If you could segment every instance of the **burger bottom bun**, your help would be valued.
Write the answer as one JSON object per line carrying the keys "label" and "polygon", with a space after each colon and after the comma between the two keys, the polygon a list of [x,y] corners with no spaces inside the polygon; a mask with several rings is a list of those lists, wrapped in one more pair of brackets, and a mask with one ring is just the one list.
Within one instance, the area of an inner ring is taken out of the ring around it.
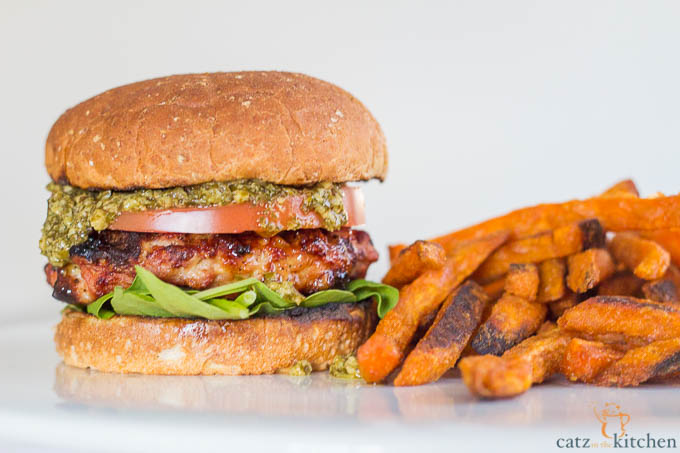
{"label": "burger bottom bun", "polygon": [[377,321],[374,309],[370,301],[356,304],[333,304],[311,309],[295,309],[282,314],[235,321],[219,321],[173,318],[156,318],[132,316],[116,316],[108,320],[101,320],[91,315],[65,309],[61,321],[56,328],[55,339],[57,351],[67,365],[107,372],[176,375],[233,375],[270,374],[292,365],[301,360],[307,360],[315,371],[325,369],[337,354],[351,354],[369,335]]}

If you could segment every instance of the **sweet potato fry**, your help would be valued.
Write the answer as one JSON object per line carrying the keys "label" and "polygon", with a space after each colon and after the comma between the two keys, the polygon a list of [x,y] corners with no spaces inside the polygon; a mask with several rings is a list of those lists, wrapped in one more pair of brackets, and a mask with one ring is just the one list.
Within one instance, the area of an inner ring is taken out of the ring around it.
{"label": "sweet potato fry", "polygon": [[490,300],[495,300],[501,297],[503,293],[505,287],[505,283],[506,279],[504,277],[494,281],[483,286],[484,291],[486,292]]}
{"label": "sweet potato fry", "polygon": [[680,195],[650,199],[611,197],[598,197],[555,204],[544,204],[517,210],[505,215],[432,239],[448,250],[461,241],[477,238],[501,230],[510,230],[512,240],[529,236],[544,231],[552,230],[576,222],[590,218],[598,218],[606,231],[650,230],[680,228]]}
{"label": "sweet potato fry", "polygon": [[556,324],[553,322],[548,320],[543,323],[536,333],[537,335],[541,335],[549,332],[558,328]]}
{"label": "sweet potato fry", "polygon": [[488,297],[484,290],[474,281],[468,281],[456,290],[449,296],[440,309],[432,325],[424,336],[406,358],[401,370],[394,381],[394,385],[399,386],[421,385],[438,380],[446,371],[454,366],[460,355],[480,321],[484,308],[488,301]]}
{"label": "sweet potato fry", "polygon": [[506,398],[518,395],[527,391],[532,386],[532,367],[528,361],[509,361],[497,356],[489,355],[473,356],[463,358],[458,365],[464,382],[472,394],[480,398]]}
{"label": "sweet potato fry", "polygon": [[605,198],[639,198],[639,192],[634,182],[630,179],[626,179],[619,182],[609,188],[598,196]]}
{"label": "sweet potato fry", "polygon": [[533,236],[508,242],[491,255],[487,261],[476,272],[473,278],[477,281],[487,283],[507,273],[512,263],[536,263],[550,259],[568,256],[589,248],[604,247],[605,238],[604,231],[599,221],[594,218],[583,221],[538,234]]}
{"label": "sweet potato fry", "polygon": [[568,265],[567,286],[573,291],[577,293],[584,293],[606,279],[614,273],[614,264],[609,253],[604,249],[593,248],[569,257],[567,261]]}
{"label": "sweet potato fry", "polygon": [[628,271],[623,271],[615,274],[610,278],[600,284],[597,290],[597,295],[608,296],[630,296],[635,297],[639,292],[644,282],[644,281]]}
{"label": "sweet potato fry", "polygon": [[673,303],[678,302],[678,291],[676,286],[672,280],[668,279],[661,279],[647,282],[642,286],[642,293],[646,299],[652,300],[657,302],[666,303]]}
{"label": "sweet potato fry", "polygon": [[637,276],[646,280],[653,280],[661,278],[667,270],[670,263],[670,254],[661,246],[655,242],[650,240],[644,239],[632,233],[625,232],[616,234],[609,244],[609,249],[616,260],[621,262]]}
{"label": "sweet potato fry", "polygon": [[471,343],[474,350],[479,354],[486,354],[499,355],[524,339],[536,332],[546,318],[547,308],[544,304],[534,303],[513,295],[505,293],[492,308],[490,316],[479,328]]}
{"label": "sweet potato fry", "polygon": [[427,271],[402,289],[398,303],[378,324],[374,334],[358,350],[357,356],[362,376],[368,382],[381,381],[400,364],[406,349],[417,329],[421,319],[436,311],[449,293],[468,277],[492,252],[506,241],[508,236],[508,232],[501,232],[480,239],[462,244],[455,251],[451,253],[443,267],[439,269]]}
{"label": "sweet potato fry", "polygon": [[655,377],[649,379],[648,382],[653,383],[665,384],[676,385],[680,384],[680,371],[675,372],[670,372],[670,373]]}
{"label": "sweet potato fry", "polygon": [[560,258],[555,258],[544,261],[539,264],[539,273],[540,281],[537,299],[538,302],[545,303],[555,301],[561,299],[565,293],[565,283],[566,263],[564,259]]}
{"label": "sweet potato fry", "polygon": [[[660,302],[680,303],[680,270],[672,263],[662,278],[646,284],[647,289],[643,288],[643,294],[646,298]],[[674,297],[670,286],[675,286],[675,299]]]}
{"label": "sweet potato fry", "polygon": [[461,360],[459,364],[463,379],[469,390],[476,396],[487,398],[501,398],[515,396],[524,392],[530,388],[532,384],[542,382],[557,371],[564,351],[571,337],[554,328],[542,334],[531,337],[509,350],[501,357],[490,355],[467,357]]}
{"label": "sweet potato fry", "polygon": [[610,345],[600,342],[584,340],[579,338],[573,338],[568,345],[560,365],[560,372],[568,379],[572,381],[578,381],[586,383],[592,383],[596,377],[611,364],[623,357],[624,352],[617,349]]}
{"label": "sweet potato fry", "polygon": [[534,264],[511,264],[508,274],[505,281],[505,285],[504,289],[506,293],[520,297],[530,302],[535,301],[538,293],[539,279],[538,267]]}
{"label": "sweet potato fry", "polygon": [[621,296],[596,296],[582,302],[562,315],[558,320],[558,326],[564,331],[586,339],[595,340],[627,347],[644,345],[654,341],[663,340],[680,337],[680,309],[672,306],[634,298]]}
{"label": "sweet potato fry", "polygon": [[680,269],[679,269],[673,264],[671,264],[663,278],[664,279],[670,280],[675,284],[676,288],[680,291]]}
{"label": "sweet potato fry", "polygon": [[390,264],[394,263],[397,258],[399,255],[407,246],[406,244],[393,244],[395,245],[390,245],[388,246],[388,250],[390,262]]}
{"label": "sweet potato fry", "polygon": [[556,301],[551,302],[548,304],[551,316],[555,320],[562,316],[565,311],[579,304],[580,300],[579,296],[574,293],[570,291],[567,291],[563,298]]}
{"label": "sweet potato fry", "polygon": [[428,270],[441,268],[444,264],[446,260],[446,255],[443,248],[438,244],[419,240],[402,250],[393,262],[391,267],[383,279],[383,283],[400,288],[414,280],[421,274]]}
{"label": "sweet potato fry", "polygon": [[660,340],[644,346],[627,351],[623,357],[604,370],[594,381],[598,385],[623,387],[628,386],[636,386],[654,377],[660,377],[680,371],[680,337],[667,340]]}
{"label": "sweet potato fry", "polygon": [[677,266],[680,266],[680,229],[661,229],[657,230],[647,230],[637,231],[637,234],[646,239],[652,240],[661,246],[670,253],[672,262]]}
{"label": "sweet potato fry", "polygon": [[571,336],[556,328],[539,335],[532,336],[504,353],[502,357],[507,360],[525,360],[532,364],[532,383],[540,383],[558,371],[559,365],[565,349],[571,338]]}

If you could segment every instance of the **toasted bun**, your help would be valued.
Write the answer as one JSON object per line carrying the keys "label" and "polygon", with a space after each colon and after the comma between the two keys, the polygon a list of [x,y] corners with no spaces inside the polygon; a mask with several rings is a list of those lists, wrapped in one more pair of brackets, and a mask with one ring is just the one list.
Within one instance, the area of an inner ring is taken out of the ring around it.
{"label": "toasted bun", "polygon": [[110,189],[160,188],[239,179],[258,179],[278,184],[299,185],[322,181],[343,182],[385,177],[388,161],[385,141],[381,128],[367,109],[353,96],[336,86],[305,75],[280,72],[238,72],[177,75],[135,83],[110,90],[81,103],[64,113],[52,127],[46,142],[46,165],[49,175],[55,180],[83,188]]}
{"label": "toasted bun", "polygon": [[301,360],[309,360],[314,370],[324,370],[336,354],[351,354],[368,336],[376,321],[375,312],[370,303],[354,304],[331,304],[318,308],[239,321],[221,321],[116,316],[108,320],[101,320],[93,316],[71,310],[65,311],[56,329],[55,339],[57,350],[67,365],[109,372],[177,375],[216,375],[268,374],[290,366]]}

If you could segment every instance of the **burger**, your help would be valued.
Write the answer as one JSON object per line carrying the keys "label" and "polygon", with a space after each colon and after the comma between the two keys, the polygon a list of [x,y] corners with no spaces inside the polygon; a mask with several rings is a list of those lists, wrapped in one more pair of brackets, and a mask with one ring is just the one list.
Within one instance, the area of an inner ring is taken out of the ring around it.
{"label": "burger", "polygon": [[301,367],[306,371],[326,369],[335,357],[352,353],[369,335],[380,317],[395,304],[398,294],[395,288],[364,280],[368,267],[379,257],[367,232],[354,228],[365,223],[362,189],[349,183],[385,178],[388,160],[384,136],[377,121],[359,101],[339,87],[305,75],[281,72],[237,72],[179,75],[139,82],[106,91],[66,111],[53,126],[46,141],[45,162],[50,178],[48,208],[40,242],[41,251],[47,258],[45,273],[56,300],[66,303],[55,335],[56,349],[67,365],[109,372],[156,374],[264,374]]}

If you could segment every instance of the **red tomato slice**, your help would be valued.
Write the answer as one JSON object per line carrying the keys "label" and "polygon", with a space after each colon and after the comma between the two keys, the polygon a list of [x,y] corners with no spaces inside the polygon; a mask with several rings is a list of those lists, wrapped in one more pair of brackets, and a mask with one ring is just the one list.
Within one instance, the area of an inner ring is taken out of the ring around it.
{"label": "red tomato slice", "polygon": [[[247,203],[207,208],[182,208],[122,213],[109,228],[115,230],[142,232],[170,232],[200,234],[234,234],[249,231],[261,231],[260,219],[267,215],[273,220],[277,219],[280,224],[285,225],[296,219],[301,222],[301,227],[307,229],[325,227],[321,218],[316,212],[304,212],[301,207],[303,200],[300,196],[288,198],[273,212],[266,213],[264,206]],[[360,188],[344,186],[343,191],[343,202],[348,215],[348,221],[345,226],[356,226],[365,223],[364,198]]]}

